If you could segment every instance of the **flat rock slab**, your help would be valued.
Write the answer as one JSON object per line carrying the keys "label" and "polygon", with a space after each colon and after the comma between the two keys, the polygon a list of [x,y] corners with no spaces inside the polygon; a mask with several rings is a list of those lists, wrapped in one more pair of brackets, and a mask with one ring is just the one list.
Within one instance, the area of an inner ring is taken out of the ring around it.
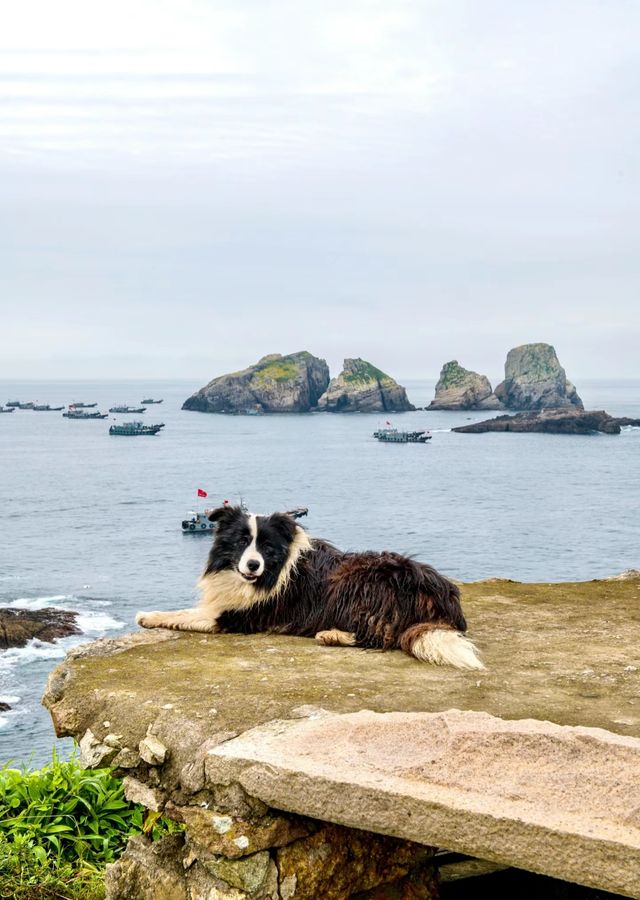
{"label": "flat rock slab", "polygon": [[483,713],[452,711],[441,713],[362,713],[317,716],[304,720],[270,723],[209,750],[207,764],[208,778],[222,782],[239,782],[249,794],[276,808],[443,847],[636,898],[640,897],[640,740],[595,729],[561,726],[533,720],[505,721]]}

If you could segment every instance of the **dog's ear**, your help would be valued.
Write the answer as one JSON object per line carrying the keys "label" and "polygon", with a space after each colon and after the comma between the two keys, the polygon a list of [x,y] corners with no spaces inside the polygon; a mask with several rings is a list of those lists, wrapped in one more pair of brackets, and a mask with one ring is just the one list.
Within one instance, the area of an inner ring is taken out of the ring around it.
{"label": "dog's ear", "polygon": [[238,506],[227,506],[229,505],[219,507],[211,511],[208,516],[209,520],[213,522],[230,521],[237,516],[242,514],[242,509]]}
{"label": "dog's ear", "polygon": [[269,518],[270,525],[284,538],[289,541],[292,541],[296,533],[298,526],[293,518],[285,513],[274,513]]}

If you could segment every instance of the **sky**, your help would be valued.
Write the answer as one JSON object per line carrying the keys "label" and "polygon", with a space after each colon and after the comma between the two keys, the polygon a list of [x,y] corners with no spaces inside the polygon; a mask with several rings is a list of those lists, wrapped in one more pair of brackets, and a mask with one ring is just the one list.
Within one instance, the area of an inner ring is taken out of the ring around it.
{"label": "sky", "polygon": [[0,378],[209,378],[250,364],[266,353],[306,350],[326,359],[336,375],[345,356],[361,356],[398,378],[433,378],[450,358],[499,380],[508,348],[537,340],[553,343],[569,377],[639,377],[640,195],[640,3],[627,0],[287,0],[0,0]]}

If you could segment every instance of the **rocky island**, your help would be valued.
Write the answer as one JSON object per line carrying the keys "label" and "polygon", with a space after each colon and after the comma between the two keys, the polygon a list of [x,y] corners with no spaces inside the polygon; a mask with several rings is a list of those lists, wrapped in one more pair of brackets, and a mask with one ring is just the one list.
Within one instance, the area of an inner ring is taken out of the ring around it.
{"label": "rocky island", "polygon": [[31,640],[36,639],[46,642],[52,642],[63,637],[82,634],[81,629],[76,625],[77,612],[50,608],[37,610],[9,608],[0,608],[0,651],[11,648],[22,648]]}
{"label": "rocky island", "polygon": [[557,408],[583,408],[583,404],[573,384],[567,379],[565,371],[560,364],[555,349],[551,345],[543,343],[533,343],[519,346],[509,351],[505,364],[505,379],[495,388],[495,395],[505,408],[513,410],[537,410]]}
{"label": "rocky island", "polygon": [[505,408],[493,392],[488,377],[466,369],[459,364],[457,360],[453,360],[444,364],[435,391],[435,398],[426,409],[433,410],[501,410]]}
{"label": "rocky island", "polygon": [[592,434],[598,432],[606,434],[619,434],[622,426],[640,426],[640,419],[624,418],[614,418],[604,411],[588,411],[575,408],[571,409],[551,409],[538,412],[522,413],[515,415],[506,415],[460,427],[452,428],[455,433],[517,432],[525,433],[536,432],[555,434]]}
{"label": "rocky island", "polygon": [[321,396],[327,389],[330,379],[327,363],[306,351],[286,355],[274,354],[263,357],[256,364],[241,371],[217,377],[185,401],[182,408],[204,412],[242,414],[261,413],[303,413],[315,408]]}
{"label": "rocky island", "polygon": [[408,400],[405,388],[400,385],[391,377],[363,359],[346,358],[341,374],[332,380],[327,389],[318,402],[318,410],[330,412],[380,412],[390,413],[409,411],[416,409]]}

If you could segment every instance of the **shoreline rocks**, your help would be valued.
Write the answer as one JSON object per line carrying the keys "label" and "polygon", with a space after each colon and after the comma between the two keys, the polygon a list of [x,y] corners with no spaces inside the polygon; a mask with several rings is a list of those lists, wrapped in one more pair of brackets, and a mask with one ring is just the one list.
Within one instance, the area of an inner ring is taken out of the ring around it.
{"label": "shoreline rocks", "polygon": [[317,358],[307,351],[303,351],[289,355],[273,354],[263,357],[256,364],[241,371],[217,377],[186,400],[181,409],[205,412],[239,414],[274,413],[303,413],[315,408],[321,396],[327,389],[330,379],[328,366],[325,360]]}
{"label": "shoreline rocks", "polygon": [[436,386],[434,399],[426,409],[431,410],[501,410],[505,408],[493,392],[489,379],[485,376],[462,367],[456,359],[444,364]]}
{"label": "shoreline rocks", "polygon": [[560,364],[555,350],[551,345],[543,343],[534,343],[519,346],[510,350],[505,363],[505,379],[495,388],[495,395],[508,410],[537,410],[574,407],[583,410],[583,404],[573,384],[567,379],[565,371]]}
{"label": "shoreline rocks", "polygon": [[77,625],[77,612],[48,608],[37,610],[0,608],[0,651],[11,648],[23,648],[31,639],[36,639],[46,642],[53,642],[60,638],[83,633]]}
{"label": "shoreline rocks", "polygon": [[332,380],[318,402],[318,410],[330,412],[380,412],[391,413],[412,411],[416,408],[409,402],[405,389],[392,378],[362,358],[346,358],[341,374]]}
{"label": "shoreline rocks", "polygon": [[558,409],[499,416],[493,419],[453,428],[453,432],[462,433],[512,432],[526,433],[537,432],[555,434],[592,434],[597,432],[607,434],[619,434],[622,426],[633,426],[640,427],[640,419],[615,418],[603,411],[589,411],[575,409]]}

